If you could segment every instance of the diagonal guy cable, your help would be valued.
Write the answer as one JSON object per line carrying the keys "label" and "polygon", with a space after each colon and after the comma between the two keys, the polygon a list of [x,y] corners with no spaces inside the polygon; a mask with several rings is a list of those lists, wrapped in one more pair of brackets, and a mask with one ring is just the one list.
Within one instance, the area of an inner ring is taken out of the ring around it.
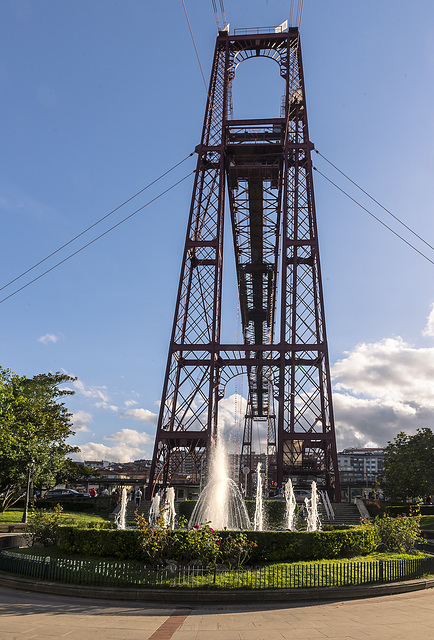
{"label": "diagonal guy cable", "polygon": [[371,212],[343,189],[325,175],[318,169],[313,165],[313,169],[318,173],[326,180],[340,191],[367,213],[406,244],[429,262],[434,265],[434,261],[432,260],[422,252],[404,238]]}
{"label": "diagonal guy cable", "polygon": [[195,173],[193,171],[188,173],[188,174],[151,200],[146,203],[142,206],[98,236],[47,270],[10,294],[4,298],[0,300],[0,304],[4,302],[32,284],[46,275],[76,255],[115,229],[151,204],[170,191],[189,177]]}
{"label": "diagonal guy cable", "polygon": [[182,160],[173,166],[125,201],[121,204],[78,234],[70,240],[23,272],[7,283],[0,288],[0,292],[6,288],[43,263],[79,238],[106,219],[153,185],[184,162],[195,153],[192,152]]}

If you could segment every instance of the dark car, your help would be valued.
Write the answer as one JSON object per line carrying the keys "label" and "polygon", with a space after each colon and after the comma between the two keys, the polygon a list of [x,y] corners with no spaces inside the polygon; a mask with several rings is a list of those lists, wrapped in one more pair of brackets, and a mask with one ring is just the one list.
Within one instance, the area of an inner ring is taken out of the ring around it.
{"label": "dark car", "polygon": [[81,493],[75,490],[71,489],[51,489],[46,492],[44,496],[45,499],[76,499],[89,498],[89,494],[85,493]]}
{"label": "dark car", "polygon": [[311,499],[311,491],[310,491],[306,489],[294,489],[294,495],[296,499],[297,503],[299,501],[304,502],[305,498]]}

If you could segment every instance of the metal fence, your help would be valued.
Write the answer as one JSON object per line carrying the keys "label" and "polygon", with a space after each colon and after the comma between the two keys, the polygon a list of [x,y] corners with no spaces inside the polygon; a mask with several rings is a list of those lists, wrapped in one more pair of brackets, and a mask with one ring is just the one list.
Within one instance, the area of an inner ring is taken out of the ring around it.
{"label": "metal fence", "polygon": [[434,557],[390,560],[372,560],[360,562],[301,563],[229,570],[223,567],[167,566],[149,568],[138,562],[88,559],[64,559],[31,555],[21,555],[3,550],[0,554],[0,571],[6,572],[25,577],[68,583],[94,585],[139,586],[157,588],[246,589],[285,589],[315,587],[330,587],[394,582],[403,580],[414,579],[434,574]]}

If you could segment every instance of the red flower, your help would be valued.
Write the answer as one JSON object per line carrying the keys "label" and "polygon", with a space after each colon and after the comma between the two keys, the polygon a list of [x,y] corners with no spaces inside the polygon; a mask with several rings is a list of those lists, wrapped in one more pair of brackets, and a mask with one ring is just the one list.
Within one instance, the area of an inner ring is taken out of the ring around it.
{"label": "red flower", "polygon": [[199,525],[194,525],[194,527],[192,528],[199,529],[200,528]]}

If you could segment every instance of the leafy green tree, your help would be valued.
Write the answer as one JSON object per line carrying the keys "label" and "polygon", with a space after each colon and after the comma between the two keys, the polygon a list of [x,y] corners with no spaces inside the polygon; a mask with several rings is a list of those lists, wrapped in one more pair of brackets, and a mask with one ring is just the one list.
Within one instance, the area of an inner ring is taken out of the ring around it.
{"label": "leafy green tree", "polygon": [[386,497],[405,501],[407,498],[424,497],[434,493],[434,433],[428,428],[418,429],[415,435],[409,435],[404,432],[399,432],[392,442],[389,442],[385,450],[384,464],[385,468],[385,483],[384,490]]}
{"label": "leafy green tree", "polygon": [[83,464],[74,461],[69,458],[65,458],[65,463],[56,475],[56,484],[65,483],[77,483],[93,478],[97,479],[100,475],[99,469],[94,469]]}
{"label": "leafy green tree", "polygon": [[43,485],[52,486],[56,481],[56,475],[68,465],[66,454],[78,451],[78,447],[67,444],[67,439],[74,434],[70,421],[71,415],[62,401],[63,397],[74,394],[72,390],[58,387],[63,384],[76,379],[65,374],[57,373],[40,374],[31,378],[23,377],[0,367],[0,511],[4,511],[22,497],[25,491],[28,474],[28,464],[32,463],[31,473],[34,486]]}

